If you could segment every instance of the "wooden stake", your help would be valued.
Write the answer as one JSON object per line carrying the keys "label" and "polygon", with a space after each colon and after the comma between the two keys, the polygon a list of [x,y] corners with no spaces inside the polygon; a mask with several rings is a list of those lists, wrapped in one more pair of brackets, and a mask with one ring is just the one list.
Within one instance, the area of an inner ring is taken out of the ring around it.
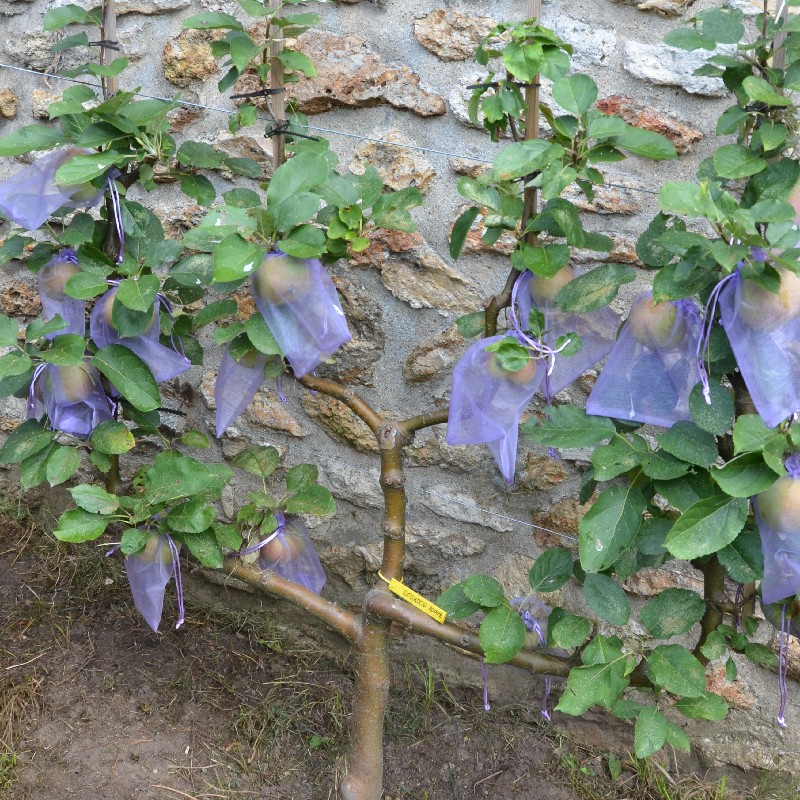
{"label": "wooden stake", "polygon": [[[284,89],[284,67],[279,57],[284,47],[284,41],[281,27],[273,25],[270,28],[270,89]],[[284,91],[271,96],[270,101],[275,126],[281,126],[285,121],[285,110],[286,104]],[[273,171],[285,162],[285,140],[283,134],[272,135],[273,163]],[[281,0],[270,0],[270,8],[277,11],[281,6]]]}
{"label": "wooden stake", "polygon": [[[785,30],[781,30],[775,35],[772,64],[775,69],[784,70],[785,66],[786,53],[784,45],[787,34]],[[776,21],[783,21],[784,27],[788,19],[788,4],[784,1],[780,6],[776,16]],[[766,11],[764,17],[766,22]]]}
{"label": "wooden stake", "polygon": [[[525,120],[525,140],[539,138],[539,83],[540,78],[538,74],[533,78],[532,85],[526,88],[525,97],[527,108]],[[525,227],[529,219],[538,212],[538,190],[534,188],[526,188],[524,194],[524,207],[521,226]],[[528,19],[534,19],[539,22],[541,14],[541,0],[527,0],[526,12]],[[530,245],[535,245],[537,238],[535,233],[531,232],[526,235],[525,240]]]}
{"label": "wooden stake", "polygon": [[[117,40],[117,25],[116,0],[105,0],[104,5],[102,29],[101,30],[101,38],[105,41],[113,42]],[[102,83],[104,99],[107,99],[119,91],[119,76],[112,76],[114,77],[103,78]],[[101,64],[107,64],[114,60],[115,51],[102,46],[100,60]]]}

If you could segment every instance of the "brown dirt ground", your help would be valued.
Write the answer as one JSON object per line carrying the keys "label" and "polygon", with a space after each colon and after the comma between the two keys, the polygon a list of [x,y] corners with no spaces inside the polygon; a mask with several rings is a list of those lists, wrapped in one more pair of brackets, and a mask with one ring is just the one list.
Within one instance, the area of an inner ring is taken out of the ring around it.
{"label": "brown dirt ground", "polygon": [[[167,601],[161,635],[152,634],[136,613],[119,560],[101,558],[102,549],[60,545],[24,521],[0,520],[0,608],[4,609],[0,643],[0,797],[8,800],[185,800],[268,798],[272,800],[326,800],[335,796],[334,785],[343,763],[352,688],[351,676],[339,666],[306,651],[287,652],[266,619],[189,605],[186,624],[178,633],[170,629],[175,607]],[[695,784],[691,794],[660,792],[660,772],[625,760],[618,784],[609,781],[606,755],[579,748],[539,722],[536,709],[484,713],[475,691],[451,692],[425,668],[409,667],[399,685],[393,688],[393,707],[386,724],[386,800],[462,800],[469,798],[544,800],[732,798],[735,794],[712,795],[712,787]]]}

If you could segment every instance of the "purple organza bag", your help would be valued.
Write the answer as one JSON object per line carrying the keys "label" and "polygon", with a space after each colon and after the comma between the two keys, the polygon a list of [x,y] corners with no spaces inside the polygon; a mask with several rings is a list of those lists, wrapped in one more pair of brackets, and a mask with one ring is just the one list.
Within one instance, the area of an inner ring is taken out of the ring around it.
{"label": "purple organza bag", "polygon": [[654,305],[651,292],[640,294],[635,300],[628,318],[587,401],[586,410],[588,414],[612,417],[669,427],[677,421],[691,419],[688,401],[691,390],[697,382],[696,355],[701,324],[697,308],[693,302],[685,300]]}
{"label": "purple organza bag", "polygon": [[90,337],[99,348],[115,344],[123,345],[141,358],[150,369],[157,383],[170,379],[189,369],[191,363],[185,355],[161,344],[159,340],[160,330],[160,321],[158,312],[160,297],[156,304],[153,321],[149,328],[144,333],[134,336],[122,337],[109,322],[112,302],[117,290],[116,286],[101,297],[90,314]]}
{"label": "purple organza bag", "polygon": [[528,271],[521,275],[515,288],[518,320],[523,330],[528,330],[528,318],[534,305],[545,315],[545,332],[542,341],[551,348],[555,348],[558,337],[571,333],[577,334],[582,339],[582,348],[571,356],[556,355],[552,372],[544,378],[543,389],[547,400],[568,386],[611,351],[615,343],[621,319],[609,306],[584,315],[565,313],[549,303],[534,303],[531,292],[531,284],[534,276]]}
{"label": "purple organza bag", "polygon": [[0,214],[27,230],[37,230],[58,208],[88,208],[98,204],[103,194],[89,182],[75,185],[57,185],[54,180],[56,171],[74,156],[93,152],[77,148],[69,148],[53,152],[39,159],[31,165],[24,168],[0,184]]}
{"label": "purple organza bag", "polygon": [[738,272],[728,280],[719,293],[721,319],[743,378],[757,410],[767,427],[774,427],[800,409],[800,316],[794,316],[782,307],[781,295],[771,293],[742,280]]}
{"label": "purple organza bag", "polygon": [[157,632],[162,614],[165,589],[171,577],[175,576],[179,608],[179,618],[176,628],[183,623],[183,612],[182,591],[178,561],[178,548],[169,535],[154,534],[148,540],[144,548],[137,553],[126,557],[124,562],[136,608],[153,631]]}
{"label": "purple organza bag", "polygon": [[278,251],[267,255],[258,271],[253,274],[251,290],[256,305],[297,377],[302,377],[328,358],[351,337],[344,314],[331,278],[317,259],[297,259]]}
{"label": "purple organza bag", "polygon": [[46,414],[53,429],[82,438],[88,437],[97,425],[104,421],[113,419],[113,406],[102,386],[99,373],[90,365],[64,366],[47,364],[39,366],[34,374],[29,395],[27,418],[39,418]]}
{"label": "purple organza bag", "polygon": [[530,366],[516,373],[503,370],[486,347],[502,340],[505,336],[496,336],[480,340],[467,350],[454,369],[446,439],[449,445],[487,443],[507,483],[514,483],[519,420],[522,413],[539,387],[546,371],[547,362],[543,359],[531,359]]}
{"label": "purple organza bag", "polygon": [[264,380],[264,369],[267,359],[266,355],[252,353],[245,356],[241,361],[237,361],[226,348],[222,358],[215,385],[216,423],[216,435],[218,439],[240,414],[247,408]]}
{"label": "purple organza bag", "polygon": [[58,315],[67,323],[65,328],[53,333],[46,334],[45,338],[50,339],[60,335],[73,334],[85,336],[85,301],[70,297],[63,291],[67,280],[80,271],[76,252],[71,248],[66,248],[60,252],[41,269],[38,274],[39,293],[43,311],[43,320],[48,321]]}
{"label": "purple organza bag", "polygon": [[787,476],[781,478],[771,487],[752,499],[764,556],[764,576],[761,586],[762,604],[772,604],[792,597],[800,592],[800,508],[795,507],[800,494],[800,455],[796,453],[786,459]]}
{"label": "purple organza bag", "polygon": [[279,528],[261,544],[258,563],[262,569],[269,570],[292,582],[300,584],[317,594],[321,593],[326,581],[325,574],[304,522],[300,517],[289,515],[284,517],[279,512],[275,514],[279,522]]}

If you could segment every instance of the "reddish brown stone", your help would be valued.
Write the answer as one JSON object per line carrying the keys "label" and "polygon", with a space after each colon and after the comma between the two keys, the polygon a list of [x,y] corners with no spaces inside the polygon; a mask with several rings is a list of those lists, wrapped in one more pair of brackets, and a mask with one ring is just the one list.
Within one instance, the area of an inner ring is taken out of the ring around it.
{"label": "reddish brown stone", "polygon": [[625,122],[636,127],[658,133],[662,135],[673,143],[678,153],[683,154],[703,138],[703,134],[698,130],[672,116],[663,113],[655,108],[638,103],[634,98],[626,95],[614,95],[597,100],[596,107],[604,114],[620,116]]}

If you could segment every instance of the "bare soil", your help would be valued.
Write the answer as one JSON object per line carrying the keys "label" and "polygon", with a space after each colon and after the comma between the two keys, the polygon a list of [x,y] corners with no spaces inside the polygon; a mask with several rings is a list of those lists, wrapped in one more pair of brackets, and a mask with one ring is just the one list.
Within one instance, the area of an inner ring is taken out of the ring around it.
{"label": "bare soil", "polygon": [[[289,652],[271,628],[268,619],[188,605],[186,625],[176,633],[170,624],[176,610],[168,599],[160,634],[153,634],[136,613],[119,560],[102,558],[103,549],[61,545],[24,521],[0,519],[0,607],[4,612],[0,641],[0,797],[9,800],[185,800],[266,798],[277,800],[321,800],[333,797],[344,758],[353,681],[346,668],[305,650]],[[723,798],[739,797],[695,784],[691,795],[662,793],[648,770],[623,758],[623,771],[616,783],[608,778],[607,755],[578,748],[538,720],[538,709],[483,712],[481,698],[471,691],[452,692],[425,667],[409,667],[392,693],[393,704],[386,726],[385,800],[464,800],[468,798],[547,800]]]}

